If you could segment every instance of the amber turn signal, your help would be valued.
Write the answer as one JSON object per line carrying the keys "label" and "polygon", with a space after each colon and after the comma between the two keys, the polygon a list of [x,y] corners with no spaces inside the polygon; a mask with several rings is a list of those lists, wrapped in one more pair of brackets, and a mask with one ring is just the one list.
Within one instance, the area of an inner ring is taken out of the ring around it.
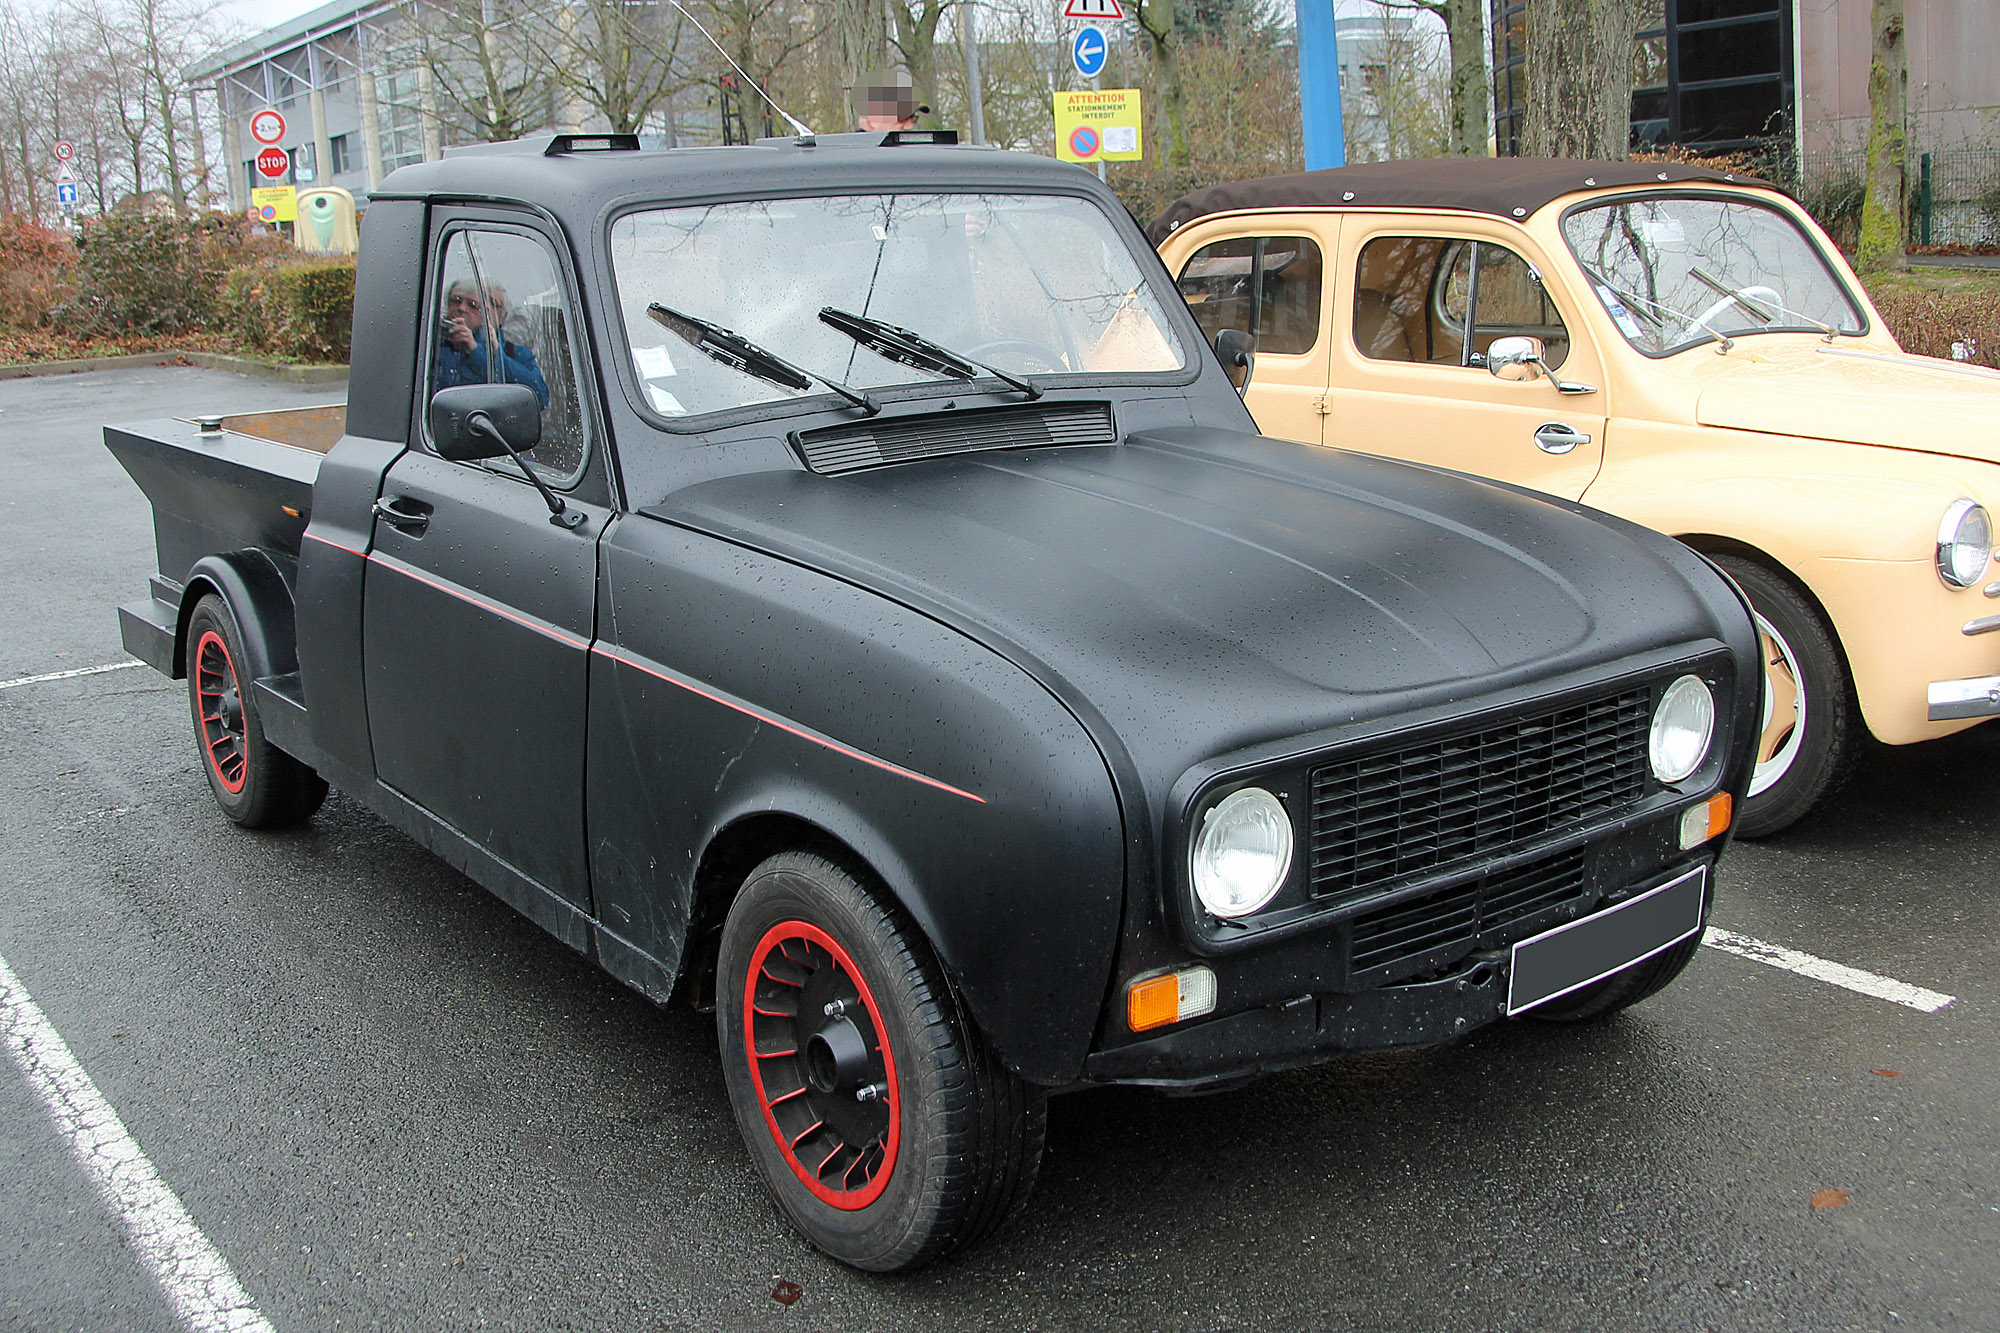
{"label": "amber turn signal", "polygon": [[1732,795],[1725,792],[1685,811],[1680,822],[1679,845],[1682,850],[1689,850],[1720,835],[1729,828],[1733,811]]}
{"label": "amber turn signal", "polygon": [[1208,1013],[1215,1009],[1216,985],[1214,974],[1206,967],[1191,967],[1180,971],[1146,978],[1132,983],[1128,990],[1128,1025],[1133,1032],[1142,1032]]}

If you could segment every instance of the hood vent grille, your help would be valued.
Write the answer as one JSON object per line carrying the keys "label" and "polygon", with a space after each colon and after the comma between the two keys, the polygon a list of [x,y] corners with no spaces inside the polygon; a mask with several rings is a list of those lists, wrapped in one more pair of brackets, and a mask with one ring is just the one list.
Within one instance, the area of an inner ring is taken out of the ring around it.
{"label": "hood vent grille", "polygon": [[831,475],[928,458],[1011,448],[1114,443],[1117,439],[1109,405],[1101,403],[1061,403],[938,413],[880,419],[799,433],[794,440],[808,466],[818,473]]}

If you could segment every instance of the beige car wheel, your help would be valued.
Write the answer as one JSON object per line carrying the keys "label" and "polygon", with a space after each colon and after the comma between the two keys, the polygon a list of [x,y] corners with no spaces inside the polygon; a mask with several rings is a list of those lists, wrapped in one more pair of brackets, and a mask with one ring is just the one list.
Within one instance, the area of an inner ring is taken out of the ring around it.
{"label": "beige car wheel", "polygon": [[1844,781],[1855,746],[1858,713],[1844,659],[1817,609],[1781,575],[1741,557],[1725,555],[1714,557],[1750,598],[1765,666],[1756,764],[1737,828],[1740,836],[1755,838],[1776,833],[1801,819]]}

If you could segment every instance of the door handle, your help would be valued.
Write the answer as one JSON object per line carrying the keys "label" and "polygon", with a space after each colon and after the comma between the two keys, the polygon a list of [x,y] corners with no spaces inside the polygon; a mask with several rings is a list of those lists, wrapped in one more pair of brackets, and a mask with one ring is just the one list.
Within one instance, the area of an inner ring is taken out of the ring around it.
{"label": "door handle", "polygon": [[1533,437],[1536,445],[1545,452],[1556,455],[1566,454],[1579,446],[1591,443],[1592,436],[1575,430],[1566,423],[1550,422],[1537,427]]}
{"label": "door handle", "polygon": [[421,535],[428,523],[434,508],[430,504],[404,496],[397,496],[377,500],[373,506],[373,513],[399,530],[415,535]]}

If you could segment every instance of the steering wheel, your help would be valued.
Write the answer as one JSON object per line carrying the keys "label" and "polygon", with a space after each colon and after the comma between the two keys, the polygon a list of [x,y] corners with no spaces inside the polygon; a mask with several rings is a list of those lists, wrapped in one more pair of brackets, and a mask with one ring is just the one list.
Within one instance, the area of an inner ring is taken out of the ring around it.
{"label": "steering wheel", "polygon": [[[1003,366],[1016,373],[1033,373],[1038,371],[1052,373],[1066,373],[1070,368],[1063,355],[1047,345],[1025,338],[1002,338],[983,343],[967,350],[965,355],[975,360],[992,361],[996,353],[1007,352],[1015,355],[1016,363]],[[1018,364],[1020,357],[1039,364]]]}

